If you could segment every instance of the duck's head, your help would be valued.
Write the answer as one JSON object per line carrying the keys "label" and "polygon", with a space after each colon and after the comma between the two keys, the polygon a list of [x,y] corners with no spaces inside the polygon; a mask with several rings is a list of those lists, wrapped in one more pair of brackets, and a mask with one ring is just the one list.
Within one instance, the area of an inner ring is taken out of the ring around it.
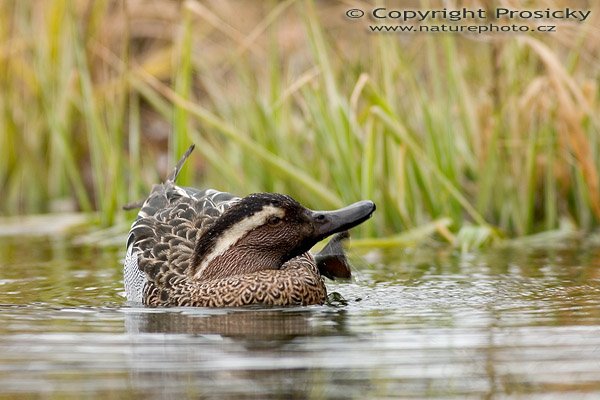
{"label": "duck's head", "polygon": [[215,222],[202,233],[196,244],[193,262],[193,274],[198,279],[214,279],[266,269],[279,269],[287,261],[309,250],[318,242],[335,233],[347,230],[367,220],[376,209],[372,201],[361,201],[338,210],[330,211],[314,211],[306,208],[289,196],[272,193],[256,193],[241,199],[224,212]]}

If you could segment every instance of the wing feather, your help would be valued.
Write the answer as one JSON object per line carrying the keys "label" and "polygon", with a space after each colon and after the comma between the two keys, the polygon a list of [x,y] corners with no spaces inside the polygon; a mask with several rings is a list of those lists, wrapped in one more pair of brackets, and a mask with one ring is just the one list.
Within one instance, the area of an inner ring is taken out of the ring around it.
{"label": "wing feather", "polygon": [[143,204],[130,230],[127,242],[127,251],[124,269],[126,289],[128,300],[139,301],[148,293],[169,285],[179,276],[185,276],[190,265],[196,240],[221,214],[240,199],[232,194],[211,189],[200,190],[194,188],[177,186],[174,182],[183,164],[193,149],[191,146],[164,184],[154,185],[150,194]]}

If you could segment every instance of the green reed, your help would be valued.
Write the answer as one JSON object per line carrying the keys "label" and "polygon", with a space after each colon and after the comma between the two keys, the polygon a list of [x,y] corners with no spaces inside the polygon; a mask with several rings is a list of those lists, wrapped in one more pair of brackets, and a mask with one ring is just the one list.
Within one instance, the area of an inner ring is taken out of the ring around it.
{"label": "green reed", "polygon": [[[366,245],[398,246],[432,237],[466,248],[482,246],[504,236],[516,237],[573,226],[586,230],[596,227],[600,218],[599,169],[600,157],[597,78],[600,64],[586,47],[598,34],[584,27],[565,27],[561,42],[550,37],[495,36],[487,39],[448,35],[369,34],[362,23],[348,20],[335,28],[313,1],[290,1],[264,4],[253,28],[236,28],[236,21],[201,2],[190,1],[176,5],[178,18],[169,22],[169,37],[141,46],[131,30],[137,13],[125,2],[69,2],[50,0],[42,4],[31,1],[1,3],[0,10],[0,115],[0,180],[3,196],[1,214],[53,212],[65,204],[87,212],[99,210],[100,223],[108,226],[129,217],[119,207],[142,198],[167,169],[158,170],[158,156],[167,147],[171,166],[190,143],[197,143],[196,153],[180,177],[181,184],[213,187],[242,194],[258,191],[286,192],[313,208],[334,208],[367,197],[379,206],[373,221],[359,229]],[[163,121],[165,140],[151,139],[149,122]],[[297,34],[294,50],[288,50],[280,37]],[[343,16],[344,4],[335,9]],[[118,35],[106,34],[116,28]]]}

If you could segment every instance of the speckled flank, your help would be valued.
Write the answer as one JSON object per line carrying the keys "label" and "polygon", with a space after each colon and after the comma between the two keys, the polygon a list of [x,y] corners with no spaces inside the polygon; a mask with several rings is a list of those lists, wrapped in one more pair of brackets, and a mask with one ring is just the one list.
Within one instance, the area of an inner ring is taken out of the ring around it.
{"label": "speckled flank", "polygon": [[210,307],[232,307],[256,304],[287,306],[296,305],[323,304],[326,297],[326,288],[314,265],[313,257],[307,254],[286,262],[282,270],[265,270],[249,274],[235,276],[203,282],[195,282],[183,277],[172,277],[170,283],[159,286],[148,284],[144,297],[146,305],[153,306],[187,306]]}

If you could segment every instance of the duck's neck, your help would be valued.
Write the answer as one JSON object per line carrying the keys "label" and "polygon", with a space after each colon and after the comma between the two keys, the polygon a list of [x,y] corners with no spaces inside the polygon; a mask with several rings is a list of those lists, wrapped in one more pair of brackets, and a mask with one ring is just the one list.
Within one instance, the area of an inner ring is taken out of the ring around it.
{"label": "duck's neck", "polygon": [[223,278],[236,275],[252,273],[262,270],[279,270],[286,260],[279,260],[271,255],[257,253],[243,247],[238,247],[216,256],[204,264],[200,262],[195,269],[194,279],[203,281]]}

